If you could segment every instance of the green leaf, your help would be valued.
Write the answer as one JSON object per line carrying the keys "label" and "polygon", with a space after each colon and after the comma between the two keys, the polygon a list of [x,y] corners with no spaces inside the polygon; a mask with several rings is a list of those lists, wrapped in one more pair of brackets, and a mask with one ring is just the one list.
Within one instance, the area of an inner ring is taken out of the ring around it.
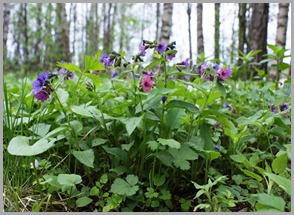
{"label": "green leaf", "polygon": [[38,123],[34,125],[29,128],[29,130],[33,132],[41,137],[45,137],[45,135],[49,132],[51,125],[43,123]]}
{"label": "green leaf", "polygon": [[201,127],[200,128],[200,135],[204,141],[204,147],[203,149],[205,150],[212,151],[214,150],[214,146],[213,142],[211,138],[210,130],[209,126],[205,123],[202,123]]}
{"label": "green leaf", "polygon": [[284,152],[278,156],[274,159],[272,163],[272,167],[273,171],[277,174],[280,174],[284,172],[287,166],[288,160],[287,154],[288,153]]}
{"label": "green leaf", "polygon": [[272,180],[276,183],[289,195],[291,195],[291,180],[288,179],[281,176],[270,173],[263,173],[266,175]]}
{"label": "green leaf", "polygon": [[108,153],[113,155],[123,161],[127,161],[127,155],[126,151],[124,151],[120,148],[116,147],[110,148],[106,146],[102,146],[103,149]]}
{"label": "green leaf", "polygon": [[85,55],[85,71],[103,70],[105,69],[102,63],[98,61],[96,60],[98,59],[93,58],[88,55]]}
{"label": "green leaf", "polygon": [[130,137],[131,135],[137,126],[141,123],[142,119],[143,116],[139,116],[141,117],[134,117],[126,119],[122,119],[121,121],[126,125],[126,129]]}
{"label": "green leaf", "polygon": [[283,70],[290,68],[290,65],[286,63],[282,62],[279,64],[278,65],[277,69],[282,71]]}
{"label": "green leaf", "polygon": [[69,97],[69,93],[63,89],[62,88],[58,88],[56,91],[57,94],[60,101],[63,106],[67,106],[67,102]]}
{"label": "green leaf", "polygon": [[154,150],[158,149],[159,145],[159,143],[155,141],[148,141],[147,144],[149,148],[153,151],[156,151]]}
{"label": "green leaf", "polygon": [[73,112],[79,115],[89,117],[93,117],[92,113],[88,110],[86,106],[84,105],[76,106],[74,105],[70,107]]}
{"label": "green leaf", "polygon": [[61,185],[76,186],[74,185],[78,184],[82,182],[82,179],[80,175],[72,174],[59,174],[57,178],[59,184],[60,183]]}
{"label": "green leaf", "polygon": [[184,110],[180,108],[174,108],[170,110],[165,114],[166,123],[170,131],[171,130],[180,128],[183,123],[183,122],[179,121],[186,115]]}
{"label": "green leaf", "polygon": [[278,211],[284,212],[285,205],[285,201],[280,197],[274,196],[268,194],[262,193],[257,194],[256,195],[258,198],[258,203],[259,203],[268,207],[274,208],[280,210]]}
{"label": "green leaf", "polygon": [[146,70],[151,69],[155,66],[161,63],[164,59],[165,58],[162,58],[158,59],[152,62],[144,68],[143,67],[142,71]]}
{"label": "green leaf", "polygon": [[72,72],[77,72],[82,73],[81,69],[79,67],[72,63],[63,63],[59,62],[58,61],[57,66],[65,69]]}
{"label": "green leaf", "polygon": [[9,142],[7,150],[9,154],[20,156],[31,156],[40,154],[46,151],[54,145],[55,139],[51,141],[50,140],[49,144],[47,139],[41,139],[32,145],[29,145],[29,140],[27,137],[23,136],[18,136],[16,137],[15,137]]}
{"label": "green leaf", "polygon": [[138,179],[136,176],[132,175],[128,175],[127,177],[127,181],[124,180],[120,178],[115,179],[115,180],[111,186],[110,192],[115,193],[121,195],[132,196],[139,190],[139,186],[134,184],[137,184],[138,180]]}
{"label": "green leaf", "polygon": [[108,179],[108,175],[107,174],[103,174],[100,178],[100,183],[105,184],[107,183]]}
{"label": "green leaf", "polygon": [[103,81],[100,77],[100,76],[95,74],[89,73],[84,73],[82,74],[92,80],[96,88],[98,88],[101,83],[103,83]]}
{"label": "green leaf", "polygon": [[158,152],[158,154],[156,156],[163,164],[167,166],[172,167],[173,158],[170,153],[169,153],[166,150]]}
{"label": "green leaf", "polygon": [[72,127],[76,134],[77,134],[82,131],[83,127],[83,126],[81,122],[77,120],[74,120],[70,122],[71,127]]}
{"label": "green leaf", "polygon": [[60,127],[59,127],[46,134],[47,135],[43,138],[48,138],[54,136],[58,136],[56,135],[66,130],[68,130],[68,127],[66,126],[62,126]]}
{"label": "green leaf", "polygon": [[97,196],[98,195],[100,190],[95,186],[91,188],[90,192],[90,196]]}
{"label": "green leaf", "polygon": [[94,151],[91,149],[87,149],[89,150],[81,151],[74,151],[73,154],[76,159],[77,159],[86,166],[89,167],[94,168],[93,164],[94,162]]}
{"label": "green leaf", "polygon": [[99,138],[95,138],[92,142],[92,147],[93,147],[97,146],[102,145],[107,142],[107,140]]}
{"label": "green leaf", "polygon": [[169,50],[165,52],[166,55],[175,54],[179,51],[176,50]]}
{"label": "green leaf", "polygon": [[175,158],[173,161],[174,165],[182,170],[189,170],[190,168],[190,164],[187,160],[179,158]]}
{"label": "green leaf", "polygon": [[173,139],[165,139],[159,138],[158,141],[160,144],[169,146],[170,148],[174,148],[179,149],[181,146],[181,144],[177,141]]}
{"label": "green leaf", "polygon": [[153,181],[153,182],[155,186],[160,186],[164,184],[165,180],[165,176],[164,175],[160,175],[158,174],[154,176]]}
{"label": "green leaf", "polygon": [[193,113],[197,113],[198,112],[198,108],[194,105],[185,101],[179,100],[173,100],[169,102],[166,106],[167,109],[176,108],[182,108],[188,110]]}
{"label": "green leaf", "polygon": [[211,161],[217,159],[219,156],[220,158],[220,152],[212,151],[203,151],[207,154],[207,158]]}
{"label": "green leaf", "polygon": [[84,196],[85,197],[82,197],[76,200],[76,207],[82,207],[86,206],[92,202],[94,200],[88,197]]}
{"label": "green leaf", "polygon": [[132,174],[131,174],[126,177],[126,181],[131,185],[133,186],[137,184],[138,182],[138,177]]}
{"label": "green leaf", "polygon": [[221,96],[226,96],[226,90],[222,83],[218,80],[217,79],[216,84],[218,91],[223,95]]}
{"label": "green leaf", "polygon": [[262,177],[250,171],[246,170],[242,170],[242,172],[248,176],[249,176],[255,179],[259,182],[262,180]]}

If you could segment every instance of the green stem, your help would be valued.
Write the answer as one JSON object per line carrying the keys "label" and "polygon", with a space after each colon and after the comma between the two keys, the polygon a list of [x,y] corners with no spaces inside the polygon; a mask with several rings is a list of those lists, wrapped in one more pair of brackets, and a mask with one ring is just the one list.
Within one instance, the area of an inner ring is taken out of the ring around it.
{"label": "green stem", "polygon": [[167,85],[167,74],[166,63],[167,62],[163,61],[164,73],[165,79],[164,79],[165,81],[164,84],[165,82],[164,86],[166,89]]}

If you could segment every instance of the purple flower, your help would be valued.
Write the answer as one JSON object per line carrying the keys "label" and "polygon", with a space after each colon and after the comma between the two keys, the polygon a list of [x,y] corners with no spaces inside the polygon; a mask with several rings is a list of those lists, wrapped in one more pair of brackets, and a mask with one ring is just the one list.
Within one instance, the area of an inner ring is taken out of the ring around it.
{"label": "purple flower", "polygon": [[153,77],[154,76],[152,72],[148,70],[147,70],[143,73],[145,73],[144,77],[147,76]]}
{"label": "purple flower", "polygon": [[177,55],[175,54],[167,54],[166,57],[167,60],[171,60]]}
{"label": "purple flower", "polygon": [[268,106],[271,111],[275,114],[279,113],[278,112],[275,105],[276,104],[270,103],[269,102]]}
{"label": "purple flower", "polygon": [[219,145],[215,145],[215,147],[214,147],[216,151],[220,151],[220,146]]}
{"label": "purple flower", "polygon": [[74,77],[74,73],[70,72],[67,74],[67,78],[73,79]]}
{"label": "purple flower", "polygon": [[59,74],[65,75],[67,72],[67,70],[63,68],[60,68],[59,72],[61,73]]}
{"label": "purple flower", "polygon": [[173,80],[174,80],[174,75],[170,76],[170,79]]}
{"label": "purple flower", "polygon": [[217,72],[219,69],[219,67],[217,63],[214,63],[213,65],[213,69]]}
{"label": "purple flower", "polygon": [[190,76],[184,76],[185,81],[186,80],[190,80]]}
{"label": "purple flower", "polygon": [[220,128],[220,123],[218,122],[217,121],[214,125],[215,128]]}
{"label": "purple flower", "polygon": [[111,78],[113,78],[118,75],[118,71],[116,70],[114,71],[112,71],[111,74]]}
{"label": "purple flower", "polygon": [[186,60],[182,62],[185,67],[187,68],[191,67],[190,66],[189,58],[186,58]]}
{"label": "purple flower", "polygon": [[166,46],[165,42],[161,42],[156,45],[156,49],[160,55],[161,54],[164,52],[165,52],[166,48]]}
{"label": "purple flower", "polygon": [[146,55],[146,51],[147,47],[143,44],[140,45],[140,50],[142,54],[141,55],[141,56],[145,56]]}
{"label": "purple flower", "polygon": [[162,101],[164,104],[167,99],[167,96],[162,96]]}
{"label": "purple flower", "polygon": [[284,103],[280,105],[280,110],[283,111],[287,110],[289,108],[287,104],[285,103]]}
{"label": "purple flower", "polygon": [[112,61],[107,54],[105,54],[100,58],[99,62],[103,63],[106,68],[109,68],[107,67],[113,63],[113,59]]}
{"label": "purple flower", "polygon": [[201,75],[208,67],[209,66],[205,63],[203,63],[200,68],[201,72]]}
{"label": "purple flower", "polygon": [[48,99],[50,94],[48,93],[46,89],[44,89],[35,94],[34,95],[35,98],[40,101],[43,102]]}
{"label": "purple flower", "polygon": [[229,68],[223,69],[223,68],[218,71],[219,76],[222,80],[226,80],[228,78],[232,75],[232,69],[231,71],[230,66],[227,67]]}
{"label": "purple flower", "polygon": [[150,76],[146,76],[146,77],[142,79],[142,87],[144,92],[149,91],[150,91],[153,85],[153,81]]}
{"label": "purple flower", "polygon": [[33,93],[35,94],[39,92],[43,89],[43,85],[44,86],[46,81],[48,81],[48,74],[45,72],[43,72],[37,76],[36,80],[32,83],[33,89]]}
{"label": "purple flower", "polygon": [[232,108],[231,104],[230,104],[226,102],[224,102],[223,107],[223,108],[227,108],[232,109]]}

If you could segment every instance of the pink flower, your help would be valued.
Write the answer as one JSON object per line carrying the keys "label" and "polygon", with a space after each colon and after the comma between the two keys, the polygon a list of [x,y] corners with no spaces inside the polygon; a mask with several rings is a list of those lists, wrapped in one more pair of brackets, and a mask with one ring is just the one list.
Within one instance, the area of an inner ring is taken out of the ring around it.
{"label": "pink flower", "polygon": [[219,76],[222,80],[226,80],[228,78],[232,75],[232,69],[231,71],[230,66],[227,67],[229,68],[223,69],[223,68],[218,71]]}
{"label": "pink flower", "polygon": [[144,92],[150,91],[153,85],[153,81],[150,76],[147,76],[143,78],[142,81],[142,87]]}

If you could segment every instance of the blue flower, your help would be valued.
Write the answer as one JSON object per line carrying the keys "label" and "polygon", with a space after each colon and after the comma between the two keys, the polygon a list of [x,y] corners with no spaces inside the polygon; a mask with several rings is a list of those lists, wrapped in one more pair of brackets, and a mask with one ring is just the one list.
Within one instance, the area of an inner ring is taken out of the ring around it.
{"label": "blue flower", "polygon": [[113,59],[112,61],[107,54],[105,54],[100,58],[99,62],[103,63],[106,68],[110,67],[108,66],[111,65],[113,63]]}
{"label": "blue flower", "polygon": [[185,67],[187,68],[191,67],[190,66],[189,58],[186,58],[186,60],[182,62]]}
{"label": "blue flower", "polygon": [[215,145],[215,147],[214,147],[216,151],[220,151],[220,146],[219,145]]}
{"label": "blue flower", "polygon": [[165,42],[161,42],[156,45],[156,49],[160,55],[161,54],[164,53],[166,49],[166,45]]}
{"label": "blue flower", "polygon": [[118,71],[116,70],[114,71],[112,71],[111,74],[111,78],[113,78],[118,75]]}
{"label": "blue flower", "polygon": [[213,69],[217,72],[219,69],[219,65],[216,63],[213,64]]}
{"label": "blue flower", "polygon": [[167,99],[167,96],[162,96],[162,101],[164,104]]}
{"label": "blue flower", "polygon": [[37,76],[36,80],[32,83],[33,89],[33,93],[35,94],[39,92],[43,89],[44,86],[46,81],[48,81],[48,74],[45,72],[43,72]]}

